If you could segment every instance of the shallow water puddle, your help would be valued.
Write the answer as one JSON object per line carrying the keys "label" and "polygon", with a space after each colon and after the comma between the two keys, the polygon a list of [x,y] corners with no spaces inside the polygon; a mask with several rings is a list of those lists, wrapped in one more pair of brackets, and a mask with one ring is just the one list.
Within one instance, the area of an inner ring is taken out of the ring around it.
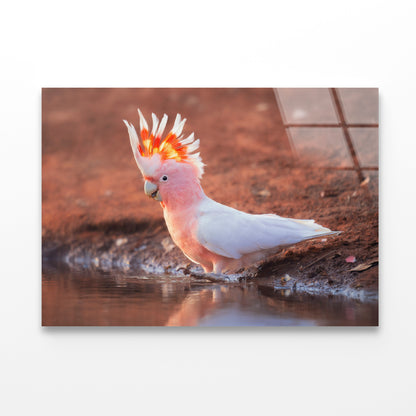
{"label": "shallow water puddle", "polygon": [[107,274],[85,271],[62,270],[44,267],[42,290],[42,325],[47,326],[173,326],[318,326],[322,325],[351,326],[378,325],[378,309],[377,302],[364,303],[341,296],[315,296],[282,290],[267,286],[260,286],[254,281],[239,284],[213,283],[192,280],[188,277],[156,276],[140,274],[135,275]]}

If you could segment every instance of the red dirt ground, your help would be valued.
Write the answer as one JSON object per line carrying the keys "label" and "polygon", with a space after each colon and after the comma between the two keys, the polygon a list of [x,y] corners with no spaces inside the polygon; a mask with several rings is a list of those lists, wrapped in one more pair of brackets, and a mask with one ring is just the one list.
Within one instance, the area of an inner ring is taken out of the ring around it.
{"label": "red dirt ground", "polygon": [[[274,283],[287,273],[307,283],[316,283],[325,287],[337,286],[378,290],[378,174],[372,174],[370,183],[361,187],[354,171],[332,171],[300,166],[293,156],[272,89],[44,89],[42,99],[42,232],[44,258],[56,260],[66,257],[76,263],[86,262],[97,267],[119,267],[121,257],[126,260],[123,267],[135,267],[144,262],[157,262],[166,266],[178,267],[188,262],[178,249],[171,247],[160,206],[143,194],[143,181],[134,161],[123,119],[129,120],[138,126],[137,106],[148,120],[154,111],[159,117],[167,113],[171,124],[177,112],[188,119],[184,133],[195,132],[196,137],[201,139],[201,155],[206,167],[202,185],[207,195],[219,202],[252,213],[274,213],[286,217],[315,219],[321,225],[343,232],[340,236],[302,244],[260,265],[255,273],[258,279],[274,278]],[[373,266],[362,272],[349,272],[353,267],[371,261]],[[357,260],[353,265],[344,260],[349,256],[355,256]]]}

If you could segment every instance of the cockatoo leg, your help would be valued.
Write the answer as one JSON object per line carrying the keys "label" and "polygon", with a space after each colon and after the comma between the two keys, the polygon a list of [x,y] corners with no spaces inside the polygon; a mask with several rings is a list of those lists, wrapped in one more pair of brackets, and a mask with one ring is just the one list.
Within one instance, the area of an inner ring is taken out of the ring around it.
{"label": "cockatoo leg", "polygon": [[210,273],[213,271],[213,267],[211,262],[209,265],[205,265],[201,263],[199,265],[202,267],[205,273]]}
{"label": "cockatoo leg", "polygon": [[200,265],[203,269],[205,273],[193,272],[190,275],[195,278],[200,279],[208,280],[212,282],[226,282],[230,281],[230,277],[227,275],[221,273],[222,268],[224,263],[220,261],[214,264],[211,263],[209,266],[201,264]]}
{"label": "cockatoo leg", "polygon": [[213,270],[212,270],[214,274],[216,274],[221,275],[222,273],[223,265],[223,261],[220,260],[213,264]]}

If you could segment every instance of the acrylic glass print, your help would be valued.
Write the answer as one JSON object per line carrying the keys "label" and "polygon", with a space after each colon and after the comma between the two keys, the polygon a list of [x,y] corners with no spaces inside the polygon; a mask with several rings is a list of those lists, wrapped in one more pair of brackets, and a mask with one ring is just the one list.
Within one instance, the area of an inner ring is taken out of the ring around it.
{"label": "acrylic glass print", "polygon": [[51,326],[378,326],[378,90],[373,88],[325,88],[211,89],[43,89],[42,97],[42,325]]}

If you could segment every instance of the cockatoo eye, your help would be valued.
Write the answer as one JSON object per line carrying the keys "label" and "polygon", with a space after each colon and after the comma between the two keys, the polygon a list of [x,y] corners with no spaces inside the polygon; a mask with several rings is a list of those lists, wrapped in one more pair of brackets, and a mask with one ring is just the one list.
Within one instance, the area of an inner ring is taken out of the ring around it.
{"label": "cockatoo eye", "polygon": [[163,175],[160,179],[160,181],[165,182],[167,182],[168,178],[167,175]]}

